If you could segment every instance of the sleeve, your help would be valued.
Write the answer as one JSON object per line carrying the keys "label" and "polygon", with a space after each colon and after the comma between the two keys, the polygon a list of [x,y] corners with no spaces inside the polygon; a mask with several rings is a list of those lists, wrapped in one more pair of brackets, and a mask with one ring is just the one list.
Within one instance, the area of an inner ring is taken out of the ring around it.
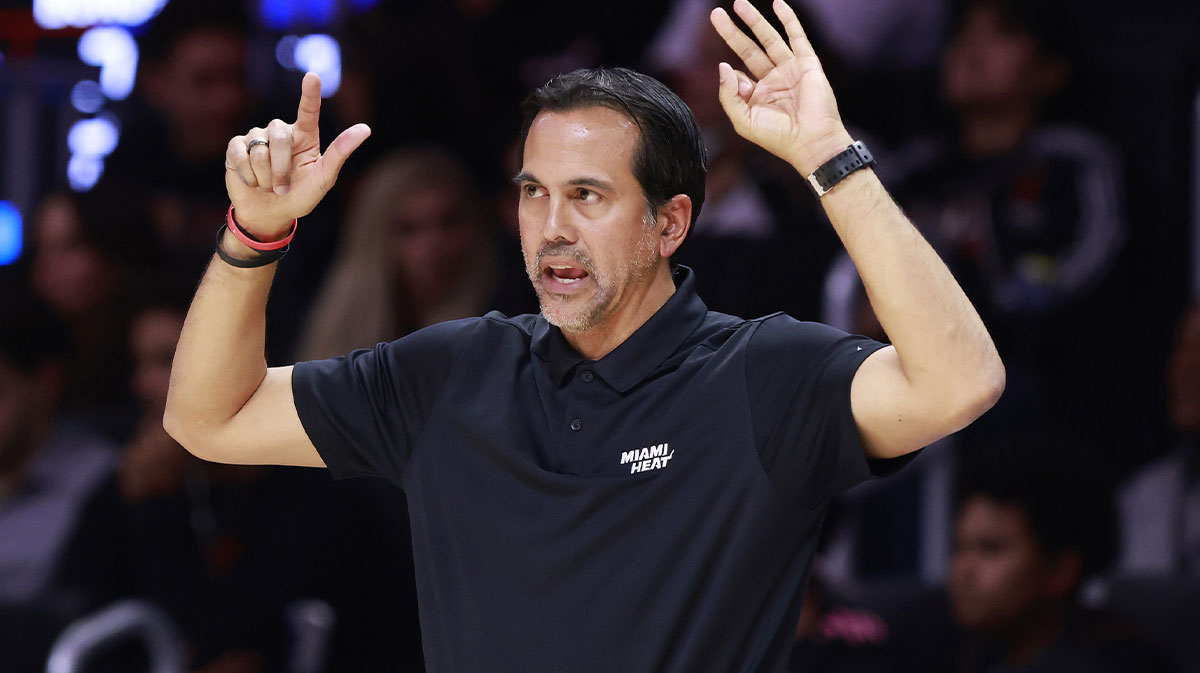
{"label": "sleeve", "polygon": [[863,336],[854,336],[823,324],[797,321],[783,314],[765,319],[751,337],[746,350],[746,377],[756,445],[766,473],[784,495],[808,507],[815,507],[835,495],[871,477],[890,474],[911,460],[916,454],[889,460],[868,460],[851,410],[850,387],[857,369],[866,358],[886,345]]}
{"label": "sleeve", "polygon": [[330,359],[297,363],[293,371],[292,385],[297,412],[307,434],[336,479],[358,476],[380,476],[398,484],[429,417],[452,380],[455,344],[461,341],[468,320],[438,324],[415,332],[398,340]]}

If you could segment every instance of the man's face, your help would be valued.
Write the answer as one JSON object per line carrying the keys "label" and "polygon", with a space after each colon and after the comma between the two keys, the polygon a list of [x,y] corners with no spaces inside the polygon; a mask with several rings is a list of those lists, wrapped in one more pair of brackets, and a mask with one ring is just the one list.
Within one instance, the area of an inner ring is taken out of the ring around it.
{"label": "man's face", "polygon": [[649,282],[662,259],[655,222],[648,222],[645,196],[632,171],[634,153],[639,140],[639,129],[629,117],[606,107],[593,107],[562,112],[543,112],[535,118],[526,141],[521,172],[517,180],[520,190],[518,214],[522,246],[527,269],[547,321],[570,333],[584,333],[603,325],[629,295]]}
{"label": "man's face", "polygon": [[115,268],[96,247],[85,240],[77,209],[68,199],[61,197],[50,197],[42,208],[34,225],[35,253],[32,262],[32,280],[36,293],[60,315],[70,320],[79,318],[96,309],[109,299],[116,290],[118,280]]}
{"label": "man's face", "polygon": [[1022,509],[980,496],[974,496],[965,500],[957,521],[948,588],[957,621],[968,631],[978,631],[1001,637],[1009,633],[1049,600],[1047,562]]}
{"label": "man's face", "polygon": [[942,82],[946,98],[955,108],[974,109],[1006,106],[1014,103],[1033,104],[1052,94],[1061,83],[1055,67],[1042,55],[1033,37],[1014,26],[1007,25],[997,10],[986,4],[977,4],[971,8],[960,32],[947,48],[943,61]]}
{"label": "man's face", "polygon": [[176,142],[182,144],[177,149],[190,158],[206,159],[223,154],[230,137],[239,134],[248,101],[246,86],[246,54],[244,38],[236,33],[203,27],[188,34],[173,48],[168,61],[152,69],[153,84],[149,92],[152,101],[166,116],[172,128]]}

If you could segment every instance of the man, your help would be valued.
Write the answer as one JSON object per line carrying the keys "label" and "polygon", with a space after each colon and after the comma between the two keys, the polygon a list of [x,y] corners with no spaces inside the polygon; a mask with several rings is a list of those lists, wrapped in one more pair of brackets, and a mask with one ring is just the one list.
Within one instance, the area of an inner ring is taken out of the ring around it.
{"label": "man", "polygon": [[[521,171],[519,219],[526,264],[543,309],[539,316],[491,316],[438,325],[345,358],[268,370],[262,358],[264,310],[274,265],[242,269],[278,256],[254,251],[272,245],[227,235],[194,300],[176,355],[164,425],[190,450],[210,460],[328,466],[338,475],[382,475],[406,488],[410,505],[427,667],[436,671],[609,671],[782,670],[792,639],[825,499],[870,474],[867,460],[900,457],[968,424],[995,402],[1003,386],[1003,368],[981,321],[942,263],[899,211],[869,169],[852,172],[823,198],[832,223],[859,265],[894,348],[779,315],[752,321],[709,313],[694,292],[691,270],[672,272],[670,259],[687,235],[703,199],[703,152],[694,118],[669,90],[644,75],[617,70],[570,73],[531,95]],[[747,1],[734,8],[764,44],[761,48],[718,9],[711,20],[751,70],[748,76],[722,63],[720,100],[738,132],[808,173],[851,144],[818,61],[787,4],[776,2],[791,47]],[[321,156],[317,134],[319,80],[308,75],[295,125],[278,121],[229,142],[227,182],[238,224],[261,241],[279,241],[333,183],[341,163],[370,133],[361,124],[344,131]]]}
{"label": "man", "polygon": [[956,622],[973,637],[958,654],[956,670],[965,673],[1005,671],[1069,673],[1073,672],[1174,671],[1132,627],[1078,605],[1078,595],[1085,580],[1106,569],[1113,558],[1116,542],[1113,508],[1107,494],[1082,460],[1059,443],[1031,441],[1002,455],[994,452],[970,465],[959,482],[959,507],[948,587]]}

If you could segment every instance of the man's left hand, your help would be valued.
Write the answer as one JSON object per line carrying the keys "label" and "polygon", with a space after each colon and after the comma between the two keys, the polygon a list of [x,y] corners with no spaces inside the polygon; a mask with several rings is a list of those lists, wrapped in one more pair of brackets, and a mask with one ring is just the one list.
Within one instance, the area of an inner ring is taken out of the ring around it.
{"label": "man's left hand", "polygon": [[723,9],[714,9],[710,16],[713,26],[734,52],[741,58],[752,77],[724,63],[719,64],[719,98],[737,133],[788,162],[805,176],[852,143],[841,119],[835,97],[819,61],[794,11],[782,0],[774,0],[773,8],[788,34],[786,41],[748,0],[737,0],[732,7],[757,38],[757,43],[739,29]]}

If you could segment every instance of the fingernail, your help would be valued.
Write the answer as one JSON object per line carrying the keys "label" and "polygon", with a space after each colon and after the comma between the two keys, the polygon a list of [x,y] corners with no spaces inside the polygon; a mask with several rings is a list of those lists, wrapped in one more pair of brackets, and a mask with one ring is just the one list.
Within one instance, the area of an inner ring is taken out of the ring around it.
{"label": "fingernail", "polygon": [[722,62],[718,65],[719,77],[719,82],[724,83],[727,77],[726,72],[726,64]]}
{"label": "fingernail", "polygon": [[274,188],[274,192],[278,195],[286,195],[289,190],[289,185],[276,185]]}

